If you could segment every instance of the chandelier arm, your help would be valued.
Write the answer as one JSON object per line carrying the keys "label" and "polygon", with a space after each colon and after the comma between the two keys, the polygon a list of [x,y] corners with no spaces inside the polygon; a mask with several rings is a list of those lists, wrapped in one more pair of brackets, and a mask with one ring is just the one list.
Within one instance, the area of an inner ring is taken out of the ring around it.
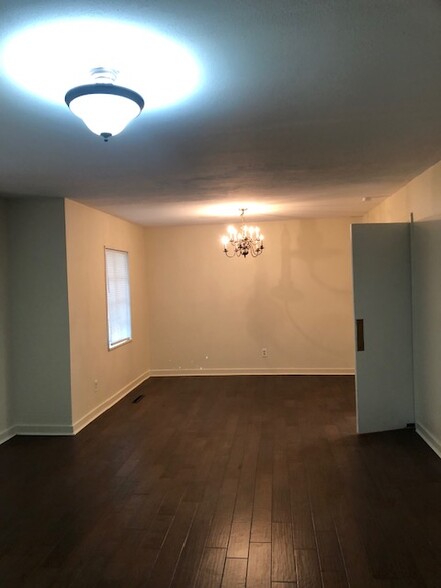
{"label": "chandelier arm", "polygon": [[235,255],[236,254],[235,251],[234,251],[230,253],[229,252],[227,248],[225,246],[224,251],[224,252],[228,258],[233,258]]}

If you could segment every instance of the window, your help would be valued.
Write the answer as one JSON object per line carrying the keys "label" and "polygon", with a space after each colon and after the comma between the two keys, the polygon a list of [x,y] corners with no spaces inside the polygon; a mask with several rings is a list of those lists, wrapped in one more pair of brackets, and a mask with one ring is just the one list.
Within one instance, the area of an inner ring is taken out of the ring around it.
{"label": "window", "polygon": [[130,292],[128,258],[127,252],[105,248],[107,299],[108,347],[111,349],[131,340],[131,321]]}

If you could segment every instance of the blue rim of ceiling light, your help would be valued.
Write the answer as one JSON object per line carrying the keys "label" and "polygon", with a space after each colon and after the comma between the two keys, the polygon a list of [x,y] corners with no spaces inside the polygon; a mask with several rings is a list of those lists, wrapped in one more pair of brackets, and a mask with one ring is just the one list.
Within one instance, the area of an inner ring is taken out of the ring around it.
{"label": "blue rim of ceiling light", "polygon": [[141,95],[134,91],[124,87],[112,84],[93,83],[95,84],[88,84],[75,87],[68,91],[65,96],[65,101],[68,107],[74,99],[91,94],[99,94],[114,95],[129,99],[136,103],[140,109],[141,112],[144,107],[144,100]]}

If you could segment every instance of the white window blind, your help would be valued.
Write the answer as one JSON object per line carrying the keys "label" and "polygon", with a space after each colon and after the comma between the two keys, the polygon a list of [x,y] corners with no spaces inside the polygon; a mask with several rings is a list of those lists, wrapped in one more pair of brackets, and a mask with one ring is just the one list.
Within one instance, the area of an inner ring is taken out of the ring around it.
{"label": "white window blind", "polygon": [[107,296],[108,345],[112,348],[125,342],[131,340],[131,319],[130,296],[128,253],[126,252],[105,248]]}

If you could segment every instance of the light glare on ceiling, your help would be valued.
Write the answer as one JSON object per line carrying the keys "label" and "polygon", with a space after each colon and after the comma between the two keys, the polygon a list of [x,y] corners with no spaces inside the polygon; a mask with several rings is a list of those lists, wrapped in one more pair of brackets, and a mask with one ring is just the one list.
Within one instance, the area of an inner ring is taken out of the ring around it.
{"label": "light glare on ceiling", "polygon": [[118,70],[118,83],[134,90],[143,96],[146,110],[153,110],[172,105],[183,100],[196,91],[201,82],[201,69],[194,55],[186,48],[176,41],[151,30],[132,23],[92,18],[76,18],[40,23],[26,28],[11,36],[3,45],[1,59],[2,69],[12,81],[30,93],[50,102],[64,106],[64,97],[68,89],[88,83],[91,69],[99,67],[110,67]]}
{"label": "light glare on ceiling", "polygon": [[277,213],[280,207],[276,204],[271,204],[260,202],[241,201],[238,203],[234,202],[211,204],[204,205],[199,207],[198,214],[201,217],[233,218],[237,216],[237,210],[246,209],[249,216],[266,216]]}

